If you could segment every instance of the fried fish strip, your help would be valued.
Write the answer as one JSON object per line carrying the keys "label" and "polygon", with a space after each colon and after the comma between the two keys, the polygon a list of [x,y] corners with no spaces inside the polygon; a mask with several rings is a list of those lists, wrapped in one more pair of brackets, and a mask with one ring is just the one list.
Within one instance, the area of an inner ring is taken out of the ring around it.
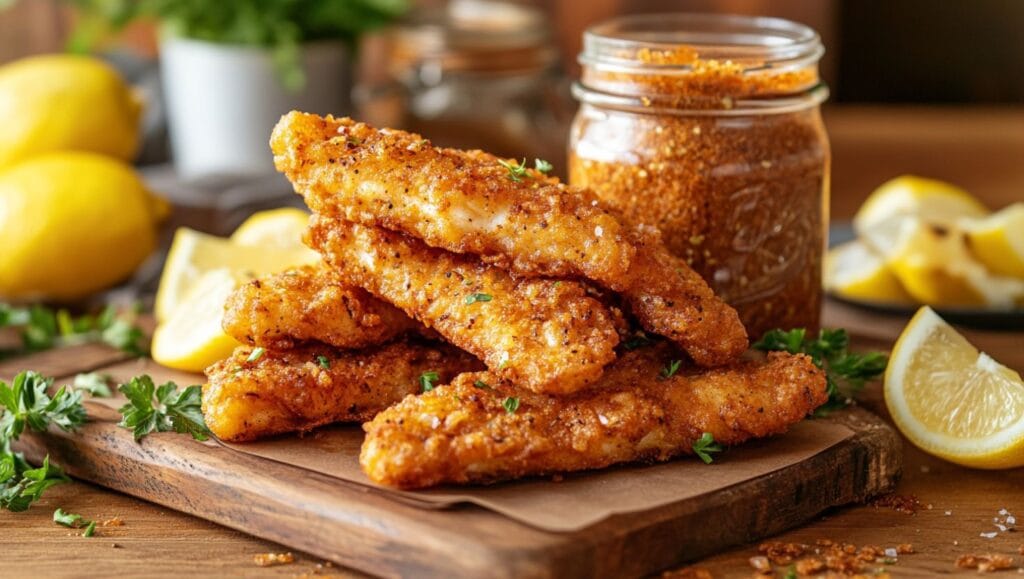
{"label": "fried fish strip", "polygon": [[[375,483],[405,488],[421,488],[439,484],[489,482],[528,476],[600,468],[619,463],[641,461],[664,461],[678,455],[693,453],[692,444],[708,431],[720,444],[733,445],[750,439],[784,432],[827,399],[824,375],[807,356],[772,353],[764,360],[738,362],[733,365],[659,379],[659,373],[675,353],[663,344],[627,353],[609,368],[599,386],[564,398],[518,392],[489,373],[462,374],[450,384],[418,396],[406,398],[363,426],[367,434],[360,456],[362,468]],[[517,409],[508,399],[516,396]]]}
{"label": "fried fish strip", "polygon": [[363,289],[343,284],[331,267],[320,265],[305,266],[254,280],[236,290],[227,301],[222,325],[225,332],[241,342],[276,349],[287,349],[306,341],[318,341],[341,349],[354,349],[384,343],[401,335],[426,329],[395,307],[374,297]]}
{"label": "fried fish strip", "polygon": [[635,250],[627,241],[620,221],[599,206],[594,195],[588,190],[568,188],[531,170],[515,178],[496,158],[482,152],[435,148],[418,135],[396,130],[380,130],[352,120],[292,112],[283,117],[270,137],[276,164],[314,211],[356,222],[405,232],[423,239],[429,245],[458,253],[473,253],[503,268],[555,277],[586,277],[613,286],[623,282]]}
{"label": "fried fish strip", "polygon": [[421,392],[420,376],[426,372],[436,372],[440,384],[461,372],[482,369],[482,365],[471,356],[448,345],[400,341],[374,349],[344,352],[325,346],[309,346],[283,351],[267,350],[254,361],[248,361],[253,349],[247,346],[238,347],[231,357],[207,368],[208,383],[203,387],[203,411],[206,423],[214,434],[226,441],[247,441],[280,433],[304,431],[333,422],[363,422],[407,395]]}
{"label": "fried fish strip", "polygon": [[646,233],[624,225],[620,218],[603,208],[591,191],[567,186],[530,169],[518,176],[501,164],[503,160],[483,152],[435,148],[418,135],[392,130],[380,130],[352,120],[292,112],[282,118],[270,139],[277,168],[285,174],[314,211],[359,223],[399,231],[451,252],[477,254],[485,261],[524,276],[584,277],[622,293],[645,328],[675,340],[701,366],[721,365],[737,358],[747,347],[747,335],[735,311],[716,296],[705,281],[684,262],[671,256],[662,243]]}
{"label": "fried fish strip", "polygon": [[330,219],[317,214],[311,221],[306,241],[320,252],[346,282],[361,287],[405,311],[410,316],[441,334],[447,341],[481,358],[493,372],[532,391],[558,394],[576,391],[598,379],[604,367],[614,359],[618,336],[609,312],[577,282],[540,279],[514,279],[508,272],[475,259],[426,246],[422,242],[396,232]]}

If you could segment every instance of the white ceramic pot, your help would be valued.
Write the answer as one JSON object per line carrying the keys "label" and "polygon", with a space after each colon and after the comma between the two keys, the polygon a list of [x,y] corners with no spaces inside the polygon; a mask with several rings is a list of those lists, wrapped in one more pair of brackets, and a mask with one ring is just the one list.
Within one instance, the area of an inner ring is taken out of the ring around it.
{"label": "white ceramic pot", "polygon": [[350,107],[351,77],[351,58],[346,46],[339,42],[310,43],[302,47],[301,60],[306,79],[305,87],[297,91],[289,91],[283,86],[273,65],[270,51],[262,48],[213,43],[169,36],[161,42],[161,76],[166,105],[175,168],[182,179],[191,180],[209,177],[249,177],[274,173],[268,142],[272,128],[282,114],[294,109],[323,114],[348,114]]}

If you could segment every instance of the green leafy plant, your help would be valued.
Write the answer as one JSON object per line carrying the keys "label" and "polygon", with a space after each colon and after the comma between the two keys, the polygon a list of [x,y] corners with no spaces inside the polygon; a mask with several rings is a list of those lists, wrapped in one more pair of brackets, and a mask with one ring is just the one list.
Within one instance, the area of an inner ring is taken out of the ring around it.
{"label": "green leafy plant", "polygon": [[713,461],[711,454],[723,451],[724,449],[720,444],[716,442],[712,434],[708,432],[703,432],[701,437],[693,443],[692,448],[695,454],[706,464],[711,464]]}
{"label": "green leafy plant", "polygon": [[67,309],[52,309],[41,305],[19,308],[0,303],[0,327],[14,327],[20,329],[22,349],[12,352],[0,352],[0,355],[40,351],[62,346],[94,342],[103,343],[137,356],[145,355],[144,333],[136,324],[136,315],[132,310],[120,312],[110,305],[97,315],[73,316]]}
{"label": "green leafy plant", "polygon": [[848,406],[861,391],[867,382],[879,378],[884,372],[888,362],[887,356],[879,352],[871,352],[863,354],[849,352],[849,336],[844,329],[822,329],[816,338],[809,338],[804,328],[787,331],[771,330],[752,346],[763,351],[785,351],[793,354],[800,353],[809,355],[815,365],[825,370],[828,396],[828,401],[814,413],[818,417]]}
{"label": "green leafy plant", "polygon": [[180,391],[174,382],[168,382],[157,387],[150,376],[142,375],[134,378],[128,383],[122,385],[117,389],[128,398],[129,402],[119,409],[123,417],[119,425],[133,431],[134,439],[139,440],[150,433],[172,431],[191,435],[195,440],[206,441],[210,435],[201,411],[201,387],[197,385],[187,387]]}
{"label": "green leafy plant", "polygon": [[71,50],[84,51],[93,48],[104,38],[135,20],[144,19],[158,21],[166,34],[217,43],[265,47],[271,49],[275,65],[286,88],[300,88],[305,80],[299,62],[299,48],[302,43],[320,40],[344,40],[354,47],[354,41],[362,34],[388,24],[408,9],[409,0],[87,0],[66,0],[80,10],[80,21],[70,44]]}

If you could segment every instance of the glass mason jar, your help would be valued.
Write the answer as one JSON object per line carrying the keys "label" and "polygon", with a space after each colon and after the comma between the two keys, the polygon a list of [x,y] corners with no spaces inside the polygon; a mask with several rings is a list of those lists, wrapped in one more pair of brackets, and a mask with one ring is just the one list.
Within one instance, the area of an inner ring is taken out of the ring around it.
{"label": "glass mason jar", "polygon": [[570,133],[569,182],[593,189],[601,199],[633,222],[658,226],[669,249],[703,275],[718,294],[737,309],[753,340],[771,328],[819,327],[822,292],[822,260],[827,237],[830,151],[819,108],[828,93],[818,76],[818,62],[824,51],[818,35],[809,27],[779,19],[716,15],[676,14],[625,17],[597,25],[585,32],[581,80],[572,89],[581,104]]}

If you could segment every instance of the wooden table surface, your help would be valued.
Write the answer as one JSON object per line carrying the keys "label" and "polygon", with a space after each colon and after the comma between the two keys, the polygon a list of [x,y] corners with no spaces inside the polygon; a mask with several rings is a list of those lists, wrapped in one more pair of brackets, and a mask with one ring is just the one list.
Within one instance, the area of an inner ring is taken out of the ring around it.
{"label": "wooden table surface", "polygon": [[[195,576],[296,577],[359,577],[357,572],[324,565],[322,561],[296,552],[295,564],[259,568],[252,560],[257,553],[288,552],[287,548],[89,484],[76,482],[49,490],[41,502],[25,513],[0,512],[0,550],[4,552],[1,577],[71,577],[94,576],[163,577],[186,573]],[[833,218],[848,218],[871,189],[888,178],[907,173],[944,178],[966,187],[994,208],[1024,198],[1024,111],[1011,109],[830,109],[826,115],[834,152],[833,183]],[[1024,556],[1017,553],[1024,543],[1024,533],[1001,533],[990,539],[980,535],[997,530],[992,521],[1005,508],[1024,520],[1024,469],[989,472],[964,469],[925,455],[906,443],[905,474],[896,493],[916,496],[923,506],[913,515],[870,505],[839,509],[804,527],[783,534],[774,540],[812,544],[819,539],[886,546],[910,542],[918,553],[902,556],[890,569],[895,577],[929,576],[957,572],[953,563],[959,554],[989,552],[1013,555],[1016,563],[1024,566]],[[827,313],[827,323],[857,330],[873,348],[887,348],[904,321],[867,315],[831,305]],[[1024,333],[973,332],[967,334],[989,353],[1017,371],[1024,371]],[[748,559],[756,553],[756,545],[747,545],[696,563],[716,577],[751,576]],[[95,538],[84,539],[51,522],[54,507],[95,519],[121,518],[125,526],[101,528]],[[880,390],[875,384],[866,391],[862,404],[885,415]]]}

